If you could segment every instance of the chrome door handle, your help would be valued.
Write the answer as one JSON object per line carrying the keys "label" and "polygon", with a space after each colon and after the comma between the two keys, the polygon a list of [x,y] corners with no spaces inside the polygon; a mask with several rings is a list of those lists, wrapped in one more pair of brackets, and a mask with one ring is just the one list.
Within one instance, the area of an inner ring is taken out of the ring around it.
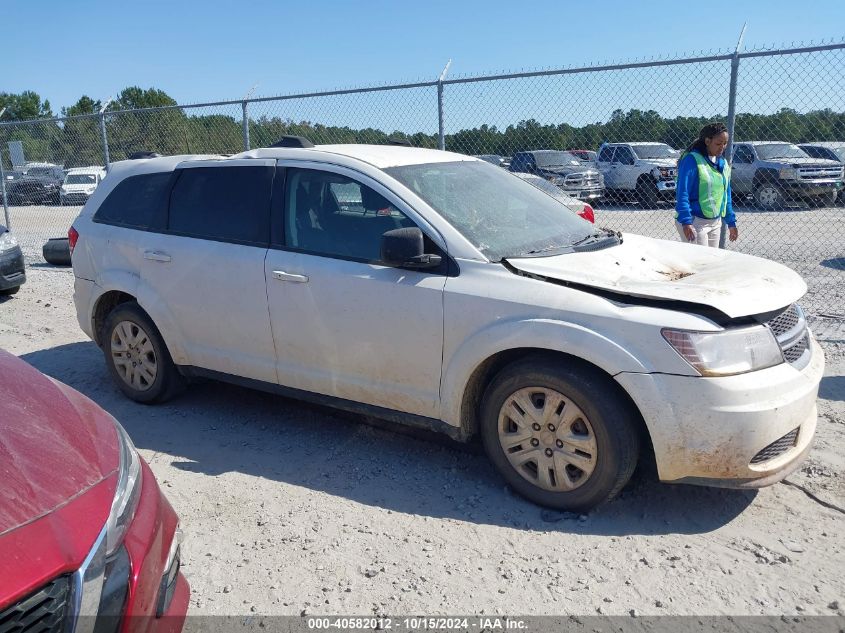
{"label": "chrome door handle", "polygon": [[292,274],[284,271],[276,270],[272,273],[275,280],[285,281],[299,283],[306,283],[310,280],[306,275]]}
{"label": "chrome door handle", "polygon": [[171,257],[169,254],[158,251],[144,251],[144,259],[161,262],[171,262]]}

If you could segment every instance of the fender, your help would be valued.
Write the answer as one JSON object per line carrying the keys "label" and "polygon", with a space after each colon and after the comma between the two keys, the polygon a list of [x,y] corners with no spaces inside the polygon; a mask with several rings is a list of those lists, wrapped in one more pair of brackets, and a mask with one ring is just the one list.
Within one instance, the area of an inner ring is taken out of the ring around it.
{"label": "fender", "polygon": [[160,333],[175,364],[180,365],[190,365],[190,359],[181,343],[184,339],[183,334],[166,303],[162,302],[156,292],[139,275],[119,269],[109,269],[101,272],[95,282],[98,288],[95,298],[92,302],[92,309],[90,317],[93,320],[96,305],[104,294],[110,291],[119,291],[132,295],[153,321]]}
{"label": "fender", "polygon": [[463,342],[444,363],[444,369],[441,379],[441,417],[444,422],[459,427],[461,423],[461,409],[464,393],[469,380],[476,368],[487,359],[500,352],[517,349],[534,348],[565,353],[577,357],[593,364],[612,376],[622,372],[647,372],[646,367],[628,351],[602,334],[580,325],[548,319],[521,319],[495,323],[477,332]]}

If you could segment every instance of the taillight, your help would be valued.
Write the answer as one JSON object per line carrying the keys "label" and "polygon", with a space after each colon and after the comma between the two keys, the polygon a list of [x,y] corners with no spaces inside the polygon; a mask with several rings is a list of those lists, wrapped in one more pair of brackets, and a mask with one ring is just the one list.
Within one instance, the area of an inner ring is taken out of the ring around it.
{"label": "taillight", "polygon": [[588,204],[584,204],[582,211],[578,213],[579,216],[588,221],[592,223],[595,223],[594,211],[592,207]]}
{"label": "taillight", "polygon": [[72,226],[68,231],[68,241],[70,253],[72,254],[78,240],[79,234],[77,230]]}

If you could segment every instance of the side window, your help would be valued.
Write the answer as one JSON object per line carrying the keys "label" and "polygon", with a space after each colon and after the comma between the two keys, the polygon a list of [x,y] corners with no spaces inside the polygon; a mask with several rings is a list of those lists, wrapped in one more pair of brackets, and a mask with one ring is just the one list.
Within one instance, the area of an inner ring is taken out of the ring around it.
{"label": "side window", "polygon": [[170,232],[201,238],[260,246],[268,246],[269,236],[271,191],[274,169],[270,167],[254,166],[188,168],[181,170],[170,197],[168,228]]}
{"label": "side window", "polygon": [[618,147],[616,151],[615,158],[619,162],[624,165],[635,165],[635,158],[631,149],[627,147]]}
{"label": "side window", "polygon": [[369,187],[343,175],[315,170],[292,168],[287,170],[285,243],[288,247],[313,254],[366,261],[380,261],[381,235],[387,231],[399,228],[414,227],[413,223],[384,197]]}
{"label": "side window", "polygon": [[133,176],[125,179],[112,190],[94,214],[93,220],[97,222],[142,229],[154,228],[154,219],[161,216],[161,212],[166,205],[172,172],[164,172]]}
{"label": "side window", "polygon": [[801,149],[811,157],[818,159],[827,158],[831,158],[828,156],[826,156],[824,151],[820,148],[809,146],[801,146]]}
{"label": "side window", "polygon": [[736,149],[734,156],[734,162],[747,164],[753,162],[753,157],[748,147],[743,145],[739,145]]}
{"label": "side window", "polygon": [[606,146],[601,149],[598,157],[598,161],[603,162],[612,162],[615,147],[610,146]]}

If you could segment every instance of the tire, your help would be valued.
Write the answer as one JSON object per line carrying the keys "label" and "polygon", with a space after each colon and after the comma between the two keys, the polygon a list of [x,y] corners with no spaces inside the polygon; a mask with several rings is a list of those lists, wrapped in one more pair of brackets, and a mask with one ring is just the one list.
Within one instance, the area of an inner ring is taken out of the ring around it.
{"label": "tire", "polygon": [[[483,397],[480,425],[483,444],[490,459],[510,486],[522,496],[537,504],[564,511],[585,512],[613,498],[627,483],[635,469],[639,454],[639,436],[635,414],[609,378],[597,370],[580,364],[571,365],[538,356],[521,361],[505,368],[492,380]],[[564,426],[569,432],[560,433]]]}
{"label": "tire", "polygon": [[658,204],[659,200],[659,193],[655,182],[649,178],[641,178],[637,183],[635,193],[637,201],[642,208],[654,209]]}
{"label": "tire", "polygon": [[756,205],[760,208],[767,210],[772,210],[781,209],[784,205],[784,197],[781,191],[777,185],[770,181],[763,181],[756,185],[754,191],[754,198]]}
{"label": "tire", "polygon": [[16,294],[19,290],[20,290],[21,286],[14,286],[16,287],[9,288],[2,290],[0,290],[0,296],[8,296]]}
{"label": "tire", "polygon": [[136,302],[121,303],[111,311],[104,324],[101,340],[106,364],[112,377],[125,395],[136,402],[147,404],[163,402],[180,392],[185,387],[185,380],[176,367],[156,326]]}
{"label": "tire", "polygon": [[51,238],[43,246],[42,251],[44,259],[49,263],[55,265],[67,266],[71,265],[71,254],[70,252],[68,238]]}

